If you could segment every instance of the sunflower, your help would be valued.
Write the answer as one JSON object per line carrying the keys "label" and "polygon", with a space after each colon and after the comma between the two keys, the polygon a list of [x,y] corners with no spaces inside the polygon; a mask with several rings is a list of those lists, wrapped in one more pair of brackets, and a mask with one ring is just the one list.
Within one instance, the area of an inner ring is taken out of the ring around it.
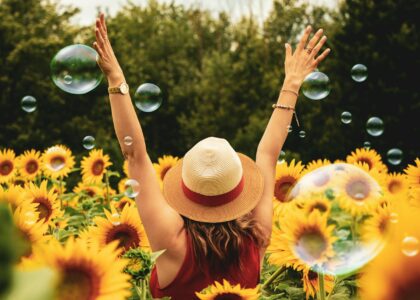
{"label": "sunflower", "polygon": [[15,176],[17,169],[15,165],[15,154],[13,150],[9,149],[5,149],[5,150],[0,151],[0,184],[5,183],[12,179]]}
{"label": "sunflower", "polygon": [[382,196],[382,191],[380,186],[368,173],[356,168],[347,168],[346,171],[340,172],[339,180],[337,180],[336,191],[336,197],[341,208],[349,212],[354,216],[368,213],[372,208],[377,207]]}
{"label": "sunflower", "polygon": [[302,270],[307,266],[314,266],[321,265],[329,260],[334,255],[333,244],[337,238],[331,236],[335,226],[331,225],[327,225],[327,214],[321,215],[319,211],[315,210],[308,216],[300,212],[299,213],[291,212],[283,219],[280,228],[273,228],[271,242],[267,250],[270,255],[269,260],[270,263],[281,266],[292,267],[298,271]]}
{"label": "sunflower", "polygon": [[408,182],[407,177],[405,174],[397,173],[389,173],[391,174],[387,174],[385,181],[386,190],[387,194],[388,195],[393,199],[400,198],[398,197],[404,198],[406,197],[408,192],[409,186]]}
{"label": "sunflower", "polygon": [[33,180],[41,171],[41,155],[39,151],[36,151],[32,149],[33,150],[27,151],[26,151],[21,155],[17,158],[17,164],[19,171],[20,174],[24,179],[29,180]]}
{"label": "sunflower", "polygon": [[289,196],[288,198],[290,192],[295,185],[295,184],[301,176],[301,173],[304,167],[299,161],[296,165],[293,159],[290,164],[291,165],[285,164],[277,164],[276,167],[275,185],[273,202],[275,207],[281,203],[289,202],[291,200]]}
{"label": "sunflower", "polygon": [[127,263],[125,259],[118,258],[119,252],[116,248],[116,244],[112,243],[101,248],[95,248],[89,247],[85,240],[70,238],[64,246],[55,241],[34,248],[34,254],[32,258],[24,261],[23,267],[45,266],[49,267],[56,271],[59,277],[55,291],[55,295],[54,299],[61,300],[79,299],[94,300],[105,300],[107,299],[120,300],[126,299],[130,294],[130,290],[129,275],[123,273],[123,270]]}
{"label": "sunflower", "polygon": [[324,166],[331,165],[331,161],[327,159],[317,159],[319,160],[314,160],[308,163],[305,167],[301,174],[302,176],[312,171]]}
{"label": "sunflower", "polygon": [[26,208],[30,207],[34,210],[36,209],[36,205],[31,203],[29,200],[25,191],[22,187],[13,185],[8,188],[9,189],[3,189],[0,185],[0,202],[2,202],[10,204],[12,211],[14,211],[21,206],[25,206]]}
{"label": "sunflower", "polygon": [[361,231],[362,233],[362,239],[366,242],[371,243],[375,243],[382,242],[389,238],[393,224],[396,224],[392,216],[393,212],[389,206],[379,207],[373,212],[372,216],[363,223]]}
{"label": "sunflower", "polygon": [[85,183],[86,182],[79,182],[78,184],[73,190],[74,193],[83,193],[90,197],[104,196],[104,191],[102,187],[98,185]]}
{"label": "sunflower", "polygon": [[[306,267],[305,267],[302,274],[303,288],[306,294],[306,299],[309,299],[310,297],[315,298],[316,295],[319,290],[319,278],[318,273],[315,272]],[[325,275],[324,278],[324,287],[326,292],[329,293],[331,292],[333,288],[335,283],[334,281],[334,277],[330,275]]]}
{"label": "sunflower", "polygon": [[295,199],[294,201],[296,201],[306,214],[310,214],[314,211],[318,210],[321,214],[325,214],[324,213],[328,215],[331,209],[331,205],[330,201],[326,198],[324,194],[315,194],[308,198],[304,197],[300,198],[300,197]]}
{"label": "sunflower", "polygon": [[71,152],[68,148],[63,145],[57,145],[47,149],[41,157],[43,169],[45,175],[54,179],[66,177],[74,166],[75,162]]}
{"label": "sunflower", "polygon": [[259,290],[259,286],[254,288],[246,289],[241,288],[240,284],[234,286],[230,284],[227,280],[223,279],[223,284],[216,281],[214,284],[207,288],[203,291],[195,293],[198,298],[202,300],[211,300],[226,299],[249,300],[257,300],[260,294]]}
{"label": "sunflower", "polygon": [[359,148],[352,152],[351,151],[351,155],[348,155],[346,159],[347,163],[354,164],[358,162],[362,162],[368,164],[370,170],[371,169],[375,168],[380,172],[387,172],[387,168],[385,164],[383,164],[381,157],[376,151],[372,149]]}
{"label": "sunflower", "polygon": [[97,150],[90,151],[90,152],[88,157],[84,157],[81,163],[82,171],[82,178],[84,182],[91,183],[101,183],[107,167],[111,165],[110,159],[108,155],[104,155],[101,149]]}
{"label": "sunflower", "polygon": [[47,187],[47,180],[42,181],[40,186],[37,186],[31,182],[28,187],[27,192],[29,198],[32,203],[37,204],[37,211],[39,214],[39,219],[37,220],[41,220],[45,223],[48,223],[57,217],[62,217],[63,213],[60,208],[59,202],[57,199],[57,194],[52,189],[48,190]]}
{"label": "sunflower", "polygon": [[48,227],[44,222],[38,220],[38,212],[34,211],[32,207],[26,205],[28,204],[24,204],[17,209],[16,209],[13,215],[13,219],[17,230],[17,234],[20,235],[25,243],[25,247],[24,251],[23,256],[27,257],[32,254],[32,247],[36,245],[44,243],[48,239],[45,235],[47,231]]}
{"label": "sunflower", "polygon": [[123,210],[125,206],[129,205],[130,206],[135,206],[135,201],[129,198],[124,196],[120,200],[116,201],[116,200],[111,201],[111,205],[115,208],[118,210],[116,211],[121,211]]}
{"label": "sunflower", "polygon": [[131,177],[129,176],[128,167],[128,160],[124,160],[123,166],[123,170],[124,174],[128,177]]}
{"label": "sunflower", "polygon": [[178,162],[179,158],[168,155],[164,155],[162,158],[158,158],[158,163],[154,163],[153,165],[157,175],[158,176],[160,181],[164,181],[163,180],[167,172]]}
{"label": "sunflower", "polygon": [[420,158],[416,158],[415,163],[415,165],[408,165],[408,167],[404,170],[407,175],[408,183],[410,187],[411,188],[416,189],[420,189]]}
{"label": "sunflower", "polygon": [[360,299],[379,300],[403,300],[419,299],[420,265],[419,244],[406,242],[413,241],[420,241],[420,210],[402,203],[398,207],[399,221],[395,228],[395,232],[392,236],[391,240],[387,243],[382,251],[364,270],[362,278],[360,280]]}
{"label": "sunflower", "polygon": [[132,248],[140,247],[146,250],[150,249],[149,243],[138,213],[136,206],[126,205],[120,215],[113,206],[110,211],[105,211],[106,218],[100,217],[95,218],[93,222],[97,225],[90,228],[89,233],[91,243],[97,245],[98,247],[102,247],[114,241],[118,241],[118,247],[126,251]]}

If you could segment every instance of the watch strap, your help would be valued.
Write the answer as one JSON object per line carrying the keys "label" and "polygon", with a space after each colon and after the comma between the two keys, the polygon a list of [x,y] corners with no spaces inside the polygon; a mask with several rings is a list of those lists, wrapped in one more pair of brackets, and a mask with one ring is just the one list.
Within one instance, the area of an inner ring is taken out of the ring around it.
{"label": "watch strap", "polygon": [[120,87],[109,87],[108,89],[108,93],[111,94],[121,93],[121,91]]}

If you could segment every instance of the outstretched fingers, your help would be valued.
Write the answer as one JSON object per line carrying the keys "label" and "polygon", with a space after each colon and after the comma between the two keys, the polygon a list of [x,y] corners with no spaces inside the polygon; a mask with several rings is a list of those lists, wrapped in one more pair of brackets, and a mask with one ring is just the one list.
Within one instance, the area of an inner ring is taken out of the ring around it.
{"label": "outstretched fingers", "polygon": [[93,45],[94,49],[98,52],[99,57],[102,58],[104,55],[103,50],[99,47],[97,42],[94,42]]}
{"label": "outstretched fingers", "polygon": [[298,45],[296,50],[299,52],[300,52],[304,49],[308,39],[312,29],[313,28],[309,25],[308,25],[305,30],[303,35]]}
{"label": "outstretched fingers", "polygon": [[100,16],[100,20],[101,26],[105,33],[107,33],[107,27],[105,19],[105,17],[104,13],[101,13]]}
{"label": "outstretched fingers", "polygon": [[315,60],[315,66],[316,66],[321,62],[327,57],[331,50],[329,47],[327,50],[326,48],[326,50],[322,52],[322,54],[318,56]]}
{"label": "outstretched fingers", "polygon": [[323,29],[322,28],[318,30],[308,43],[307,48],[312,50],[313,49],[314,49],[317,44],[323,33]]}
{"label": "outstretched fingers", "polygon": [[312,58],[316,56],[319,52],[320,50],[327,40],[327,37],[325,36],[323,36],[316,46],[313,49],[312,54],[311,52]]}

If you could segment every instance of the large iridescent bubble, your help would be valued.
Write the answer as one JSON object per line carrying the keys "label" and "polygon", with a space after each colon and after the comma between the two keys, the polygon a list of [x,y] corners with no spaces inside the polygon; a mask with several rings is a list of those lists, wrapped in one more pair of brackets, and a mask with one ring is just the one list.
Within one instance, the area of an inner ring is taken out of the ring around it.
{"label": "large iridescent bubble", "polygon": [[80,44],[74,44],[66,47],[60,50],[53,58],[50,65],[53,82],[61,89],[67,93],[76,94],[85,94],[96,88],[100,83],[103,76],[101,71],[97,64],[97,53],[93,48]]}
{"label": "large iridescent bubble", "polygon": [[283,216],[279,218],[279,223],[289,244],[291,254],[301,263],[320,273],[331,275],[341,275],[350,274],[360,269],[376,256],[386,242],[392,230],[391,210],[383,195],[382,189],[376,178],[381,178],[375,173],[370,173],[361,167],[343,163],[338,163],[317,168],[303,176],[290,191],[286,197],[288,207]]}

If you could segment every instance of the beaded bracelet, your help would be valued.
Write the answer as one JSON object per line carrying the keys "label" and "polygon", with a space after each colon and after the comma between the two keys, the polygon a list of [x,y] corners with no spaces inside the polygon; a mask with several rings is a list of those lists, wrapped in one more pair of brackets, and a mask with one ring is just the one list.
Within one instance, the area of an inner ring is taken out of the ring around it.
{"label": "beaded bracelet", "polygon": [[273,104],[272,107],[274,109],[279,109],[292,110],[295,117],[296,122],[299,128],[300,126],[296,112],[294,107],[284,105],[280,104]]}

